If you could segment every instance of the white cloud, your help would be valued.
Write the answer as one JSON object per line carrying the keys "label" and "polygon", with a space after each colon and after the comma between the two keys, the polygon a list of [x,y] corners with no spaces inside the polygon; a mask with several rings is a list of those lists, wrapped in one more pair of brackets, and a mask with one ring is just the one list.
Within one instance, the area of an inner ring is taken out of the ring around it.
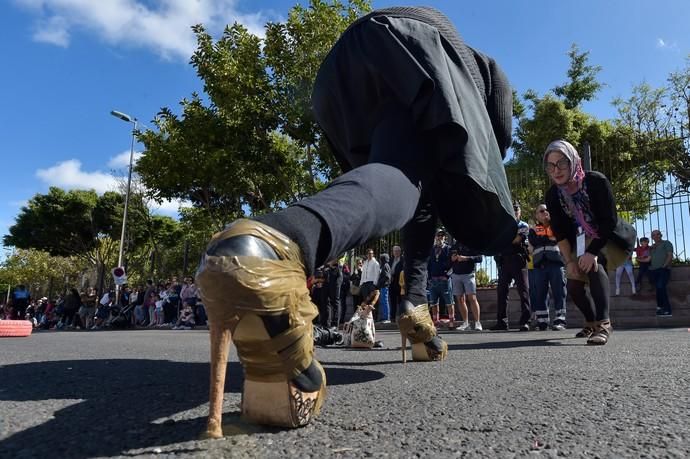
{"label": "white cloud", "polygon": [[63,18],[59,16],[55,16],[44,20],[39,20],[35,28],[36,29],[33,36],[35,41],[46,43],[66,48],[69,44],[69,35],[67,29],[67,21]]}
{"label": "white cloud", "polygon": [[[35,175],[47,185],[67,189],[94,189],[99,195],[107,191],[118,191],[118,179],[112,175],[99,171],[90,172],[82,170],[82,163],[76,159],[70,159],[45,169],[38,169]],[[156,214],[178,217],[180,207],[192,207],[192,202],[185,200],[168,200],[159,204],[153,201],[148,202],[149,209]],[[128,166],[130,152],[126,151],[110,159],[108,166],[114,168]],[[19,207],[26,205],[28,201],[16,201],[7,204]],[[135,158],[141,157],[141,153],[135,152]]]}
{"label": "white cloud", "polygon": [[678,46],[677,42],[670,42],[661,38],[657,38],[656,43],[656,47],[660,49],[678,50]]}
{"label": "white cloud", "polygon": [[[130,156],[130,150],[127,150],[111,158],[108,163],[108,167],[115,169],[128,168],[129,164]],[[135,165],[138,160],[144,153],[135,151],[134,154],[133,162]]]}
{"label": "white cloud", "polygon": [[94,189],[97,193],[101,194],[107,191],[111,191],[116,190],[117,182],[115,178],[109,174],[98,171],[92,172],[87,172],[82,170],[82,163],[76,159],[71,159],[59,163],[46,169],[37,169],[36,176],[49,186],[54,186],[66,189]]}
{"label": "white cloud", "polygon": [[110,44],[149,48],[165,58],[177,58],[188,59],[196,48],[196,41],[190,27],[201,22],[211,34],[222,31],[225,26],[236,21],[245,25],[252,33],[263,36],[265,23],[271,15],[261,12],[248,14],[239,12],[237,7],[239,0],[25,0],[14,0],[20,5],[26,8],[36,16],[34,40],[65,47],[69,45],[70,35],[74,30],[85,30]]}

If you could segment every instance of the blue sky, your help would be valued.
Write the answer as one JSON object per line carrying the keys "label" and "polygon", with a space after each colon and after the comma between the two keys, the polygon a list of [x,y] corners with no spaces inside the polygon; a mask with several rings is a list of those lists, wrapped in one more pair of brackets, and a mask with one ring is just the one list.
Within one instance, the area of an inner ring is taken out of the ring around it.
{"label": "blue sky", "polygon": [[[265,21],[284,19],[295,0],[7,0],[0,3],[0,38],[3,66],[0,77],[3,96],[0,105],[0,156],[3,170],[0,200],[0,234],[5,234],[21,208],[34,194],[47,192],[49,186],[95,188],[100,192],[112,187],[112,170],[123,170],[130,145],[130,126],[108,114],[116,108],[148,124],[163,105],[176,109],[179,100],[202,87],[188,61],[195,42],[188,26],[202,22],[216,36],[226,24],[238,20],[260,35]],[[607,84],[597,100],[585,105],[585,110],[599,118],[610,118],[616,114],[610,104],[612,97],[629,95],[632,86],[643,81],[660,87],[669,73],[684,66],[684,58],[690,54],[690,2],[686,0],[583,0],[576,2],[561,0],[500,0],[492,1],[426,1],[447,14],[468,43],[497,59],[520,94],[530,87],[542,94],[565,80],[568,59],[566,54],[573,41],[590,53],[591,62],[603,66],[599,79]],[[374,7],[417,3],[376,1]],[[159,210],[174,213],[174,204]]]}

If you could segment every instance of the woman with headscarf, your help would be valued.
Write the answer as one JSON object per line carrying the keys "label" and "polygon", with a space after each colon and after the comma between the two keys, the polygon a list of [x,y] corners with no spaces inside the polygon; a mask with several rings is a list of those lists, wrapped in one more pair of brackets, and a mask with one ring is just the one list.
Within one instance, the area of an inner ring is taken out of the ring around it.
{"label": "woman with headscarf", "polygon": [[[582,312],[586,320],[585,327],[575,336],[588,338],[587,344],[598,345],[606,344],[612,332],[609,310],[609,281],[606,269],[614,269],[625,261],[627,256],[624,247],[628,244],[614,233],[618,220],[615,203],[610,182],[602,173],[594,171],[584,172],[578,151],[565,140],[557,140],[550,143],[546,149],[543,160],[545,169],[553,184],[546,194],[546,205],[551,215],[551,226],[566,265],[567,291],[574,303]],[[590,296],[585,291],[585,284],[589,284]]]}

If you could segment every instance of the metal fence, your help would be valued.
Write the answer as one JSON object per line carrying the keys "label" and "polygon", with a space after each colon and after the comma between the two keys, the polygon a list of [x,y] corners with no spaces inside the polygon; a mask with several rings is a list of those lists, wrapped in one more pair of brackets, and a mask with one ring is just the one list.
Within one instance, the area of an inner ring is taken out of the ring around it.
{"label": "metal fence", "polygon": [[[638,142],[632,147],[629,142],[622,143],[619,148],[614,145],[577,145],[585,164],[607,176],[612,184],[619,217],[634,225],[639,237],[645,236],[649,238],[653,229],[660,229],[664,238],[674,245],[674,264],[690,264],[690,255],[687,249],[690,244],[690,155],[690,136],[669,136],[646,143]],[[534,225],[534,208],[543,201],[546,191],[550,185],[548,178],[539,161],[529,167],[518,168],[510,164],[506,164],[506,172],[513,199],[522,204],[522,219]],[[352,263],[356,257],[363,257],[367,248],[373,248],[376,254],[389,253],[394,245],[400,245],[400,232],[395,232],[371,241],[349,252],[348,257]],[[484,272],[478,277],[490,282],[497,278],[497,270],[492,257],[485,257],[478,269]]]}

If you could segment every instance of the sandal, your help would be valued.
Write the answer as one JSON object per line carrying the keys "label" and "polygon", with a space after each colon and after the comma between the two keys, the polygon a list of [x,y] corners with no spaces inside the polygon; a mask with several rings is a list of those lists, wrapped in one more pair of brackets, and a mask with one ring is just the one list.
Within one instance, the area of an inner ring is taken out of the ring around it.
{"label": "sandal", "polygon": [[448,348],[447,343],[439,338],[436,330],[430,316],[427,305],[423,304],[415,307],[407,300],[403,300],[400,305],[401,314],[397,321],[400,330],[402,341],[402,357],[403,363],[406,363],[407,353],[406,355],[407,338],[411,343],[413,360],[418,361],[433,361],[444,360],[447,356]]}
{"label": "sandal", "polygon": [[581,330],[574,336],[577,338],[588,338],[594,333],[595,329],[595,323],[597,322],[585,322],[585,325],[582,330]]}
{"label": "sandal", "polygon": [[311,301],[306,285],[306,277],[299,247],[286,236],[272,228],[252,220],[241,219],[213,237],[202,259],[196,280],[208,317],[211,345],[210,403],[206,437],[215,438],[222,437],[222,405],[230,339],[234,342],[245,373],[241,407],[242,417],[249,422],[293,428],[306,425],[320,410],[326,395],[326,380],[323,368],[313,357],[313,336],[312,321],[318,314],[317,308]]}
{"label": "sandal", "polygon": [[595,329],[594,331],[587,341],[587,345],[603,345],[607,344],[609,338],[613,331],[610,320],[606,319],[595,323]]}

